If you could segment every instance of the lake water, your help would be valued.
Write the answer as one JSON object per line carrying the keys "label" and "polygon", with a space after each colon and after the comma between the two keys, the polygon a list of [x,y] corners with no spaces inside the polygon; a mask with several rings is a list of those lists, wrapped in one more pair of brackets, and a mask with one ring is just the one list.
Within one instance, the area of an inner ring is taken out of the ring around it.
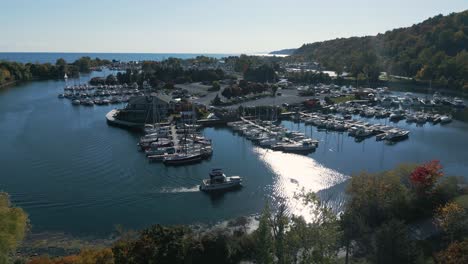
{"label": "lake water", "polygon": [[54,53],[46,52],[48,53],[28,52],[0,52],[0,60],[15,61],[25,63],[55,63],[57,59],[62,58],[71,63],[72,62],[84,56],[88,56],[92,58],[96,58],[121,61],[125,62],[132,61],[153,60],[158,61],[173,57],[184,59],[193,58],[201,55],[219,58],[230,56],[238,55],[240,54],[214,54],[180,53],[58,53]]}
{"label": "lake water", "polygon": [[[213,140],[214,155],[211,159],[198,164],[182,167],[166,167],[162,164],[148,162],[142,153],[137,151],[138,134],[123,129],[107,126],[104,115],[115,106],[74,107],[69,100],[56,98],[65,85],[63,81],[42,81],[28,83],[0,90],[0,163],[2,168],[0,176],[0,189],[9,193],[14,203],[24,208],[30,216],[33,232],[53,231],[69,233],[75,235],[94,235],[105,236],[112,232],[117,224],[136,229],[157,223],[166,224],[186,224],[205,223],[212,224],[240,216],[256,214],[261,211],[267,197],[283,197],[289,201],[290,211],[297,214],[303,212],[303,207],[293,199],[294,193],[304,189],[315,191],[338,207],[343,201],[344,183],[349,176],[364,170],[373,172],[389,169],[402,162],[420,162],[439,159],[448,174],[466,176],[468,171],[468,136],[467,109],[454,115],[459,119],[447,125],[427,125],[419,127],[401,122],[395,125],[411,131],[409,140],[392,145],[377,141],[373,138],[357,143],[345,134],[319,131],[312,127],[285,121],[284,125],[289,128],[303,131],[320,141],[318,149],[307,156],[281,153],[255,147],[249,141],[225,128],[208,128],[203,131],[204,135]],[[198,191],[197,186],[212,167],[221,167],[230,175],[242,175],[245,179],[245,188],[219,196],[210,196]],[[105,72],[82,76],[83,80],[95,76],[102,76]],[[373,122],[386,122],[381,120],[369,119]]]}

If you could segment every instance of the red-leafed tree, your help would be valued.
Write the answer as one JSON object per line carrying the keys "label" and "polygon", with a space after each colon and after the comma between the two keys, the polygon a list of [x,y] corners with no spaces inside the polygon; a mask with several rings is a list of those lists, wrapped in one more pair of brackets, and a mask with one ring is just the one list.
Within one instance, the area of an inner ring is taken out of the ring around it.
{"label": "red-leafed tree", "polygon": [[439,178],[443,176],[442,167],[439,161],[435,160],[417,167],[410,175],[410,180],[413,186],[420,191],[427,193],[432,191]]}

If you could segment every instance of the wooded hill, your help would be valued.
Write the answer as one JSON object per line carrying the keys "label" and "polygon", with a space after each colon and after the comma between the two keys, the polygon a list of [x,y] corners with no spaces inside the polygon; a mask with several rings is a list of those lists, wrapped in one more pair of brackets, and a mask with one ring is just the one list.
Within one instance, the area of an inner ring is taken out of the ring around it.
{"label": "wooded hill", "polygon": [[468,10],[458,13],[453,13],[447,16],[439,15],[428,19],[411,27],[395,29],[376,36],[341,38],[327,41],[305,44],[292,54],[295,59],[315,60],[322,64],[325,68],[339,72],[348,72],[357,77],[377,80],[380,72],[385,71],[390,74],[414,78],[425,81],[431,80],[439,85],[454,89],[468,89]]}

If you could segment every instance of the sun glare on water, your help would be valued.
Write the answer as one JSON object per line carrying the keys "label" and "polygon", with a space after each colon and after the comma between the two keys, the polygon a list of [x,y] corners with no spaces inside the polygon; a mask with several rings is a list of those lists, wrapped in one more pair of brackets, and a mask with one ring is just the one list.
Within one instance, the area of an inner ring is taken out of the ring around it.
{"label": "sun glare on water", "polygon": [[349,177],[332,169],[325,167],[312,158],[307,156],[268,150],[260,148],[254,148],[254,151],[263,162],[272,170],[276,177],[273,182],[272,191],[272,199],[281,199],[285,200],[288,207],[288,213],[295,215],[302,215],[306,220],[312,217],[309,210],[306,210],[306,206],[301,201],[296,198],[297,194],[303,191],[308,192],[317,192],[331,187],[337,184],[344,182]]}

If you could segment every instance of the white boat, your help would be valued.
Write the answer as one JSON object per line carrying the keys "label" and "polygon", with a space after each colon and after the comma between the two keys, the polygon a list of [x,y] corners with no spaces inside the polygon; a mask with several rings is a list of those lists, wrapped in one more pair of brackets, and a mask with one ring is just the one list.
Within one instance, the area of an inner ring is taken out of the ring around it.
{"label": "white boat", "polygon": [[78,105],[82,102],[81,101],[76,99],[77,100],[73,100],[72,103],[74,105]]}
{"label": "white boat", "polygon": [[282,150],[286,152],[300,152],[313,151],[315,150],[317,146],[313,143],[309,141],[304,141],[302,142],[292,143],[282,144]]}
{"label": "white boat", "polygon": [[268,138],[270,139],[266,139],[259,141],[259,145],[263,147],[270,147],[278,143],[278,140],[275,138]]}
{"label": "white boat", "polygon": [[203,178],[202,183],[199,187],[201,191],[209,192],[218,191],[236,188],[242,187],[242,178],[239,176],[233,176],[227,177],[223,172],[221,169],[213,169],[209,174],[210,178],[208,179],[204,179]]}
{"label": "white boat", "polygon": [[454,107],[460,108],[464,108],[465,106],[465,104],[463,100],[459,98],[454,98],[453,102],[452,103]]}
{"label": "white boat", "polygon": [[408,138],[409,134],[409,131],[401,130],[390,130],[385,137],[385,140],[392,141],[394,142],[403,140]]}
{"label": "white boat", "polygon": [[440,123],[442,124],[446,124],[451,122],[452,120],[453,119],[449,116],[443,115],[445,116],[441,116],[440,119]]}

